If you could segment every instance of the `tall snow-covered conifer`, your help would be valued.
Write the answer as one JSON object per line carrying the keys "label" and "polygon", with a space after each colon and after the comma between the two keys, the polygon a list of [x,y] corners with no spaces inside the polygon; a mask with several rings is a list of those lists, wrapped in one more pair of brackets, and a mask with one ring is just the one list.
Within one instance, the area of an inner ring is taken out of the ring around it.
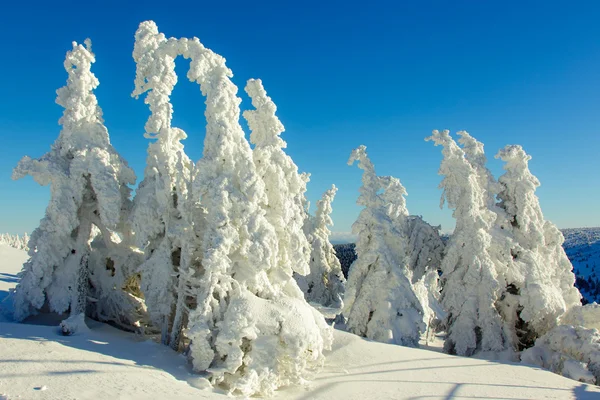
{"label": "tall snow-covered conifer", "polygon": [[[31,258],[25,263],[15,295],[15,319],[22,320],[47,302],[51,310],[61,313],[70,310],[70,322],[63,325],[65,332],[72,331],[82,319],[86,308],[88,295],[102,301],[101,296],[108,302],[122,288],[129,272],[126,265],[118,263],[127,257],[118,260],[102,258],[107,264],[93,265],[89,262],[91,250],[90,243],[97,232],[108,254],[118,253],[116,248],[127,232],[119,232],[119,228],[124,228],[124,219],[128,211],[130,190],[127,185],[135,183],[135,175],[111,145],[107,129],[103,124],[102,113],[93,91],[99,82],[91,71],[91,65],[95,60],[90,41],[86,40],[85,47],[74,42],[72,50],[67,53],[64,66],[69,76],[66,85],[57,91],[57,103],[66,109],[59,123],[63,126],[60,134],[49,152],[39,159],[23,158],[15,169],[13,175],[14,180],[30,174],[40,185],[51,185],[51,198],[44,217],[32,235],[29,253]],[[123,304],[111,303],[118,313]],[[108,319],[120,317],[103,313],[104,318]]]}
{"label": "tall snow-covered conifer", "polygon": [[350,268],[345,297],[343,314],[347,319],[347,326],[351,332],[378,341],[410,346],[417,346],[421,334],[425,329],[423,310],[411,284],[411,273],[408,268],[407,242],[405,224],[409,213],[406,209],[404,196],[406,192],[398,179],[389,176],[381,177],[376,175],[374,167],[367,155],[365,146],[360,146],[352,152],[348,164],[358,161],[358,167],[364,171],[358,204],[365,207],[352,227],[353,231],[358,237],[356,245],[357,258]]}
{"label": "tall snow-covered conifer", "polygon": [[188,277],[191,273],[190,264],[196,241],[193,228],[191,189],[193,164],[184,151],[181,141],[187,137],[184,131],[172,126],[173,107],[170,102],[170,97],[177,80],[175,69],[176,54],[170,54],[169,50],[175,43],[169,44],[164,35],[141,29],[137,32],[133,56],[136,63],[135,98],[147,92],[145,101],[150,107],[151,114],[145,126],[145,138],[156,140],[149,145],[145,174],[135,197],[132,218],[137,244],[144,250],[146,259],[141,266],[142,288],[150,315],[155,325],[161,328],[163,342],[178,350],[187,311],[185,302]]}
{"label": "tall snow-covered conifer", "polygon": [[251,131],[250,140],[255,146],[252,154],[257,173],[262,179],[265,185],[266,201],[263,206],[267,220],[275,229],[278,243],[276,258],[276,263],[288,273],[294,272],[300,275],[306,275],[309,271],[308,260],[310,249],[309,244],[303,230],[303,226],[308,214],[304,209],[307,175],[298,173],[298,169],[291,157],[283,151],[287,144],[280,136],[284,129],[282,124],[275,114],[276,106],[266,92],[260,80],[250,79],[247,84],[245,89],[251,99],[255,110],[244,111],[243,116],[247,121]]}
{"label": "tall snow-covered conifer", "polygon": [[492,237],[489,232],[495,220],[495,214],[486,207],[486,191],[481,185],[478,173],[465,156],[465,153],[450,136],[448,131],[440,132],[436,130],[431,137],[425,139],[434,141],[435,145],[442,145],[444,157],[438,174],[445,176],[440,186],[443,190],[441,206],[447,201],[449,208],[454,209],[453,215],[456,220],[455,230],[446,248],[446,254],[442,263],[444,286],[442,294],[442,305],[448,313],[447,323],[448,335],[445,344],[445,350],[451,353],[468,356],[480,351],[503,351],[512,347],[504,322],[496,309],[496,305],[506,285],[498,270],[504,267],[494,260],[488,251],[492,245]]}
{"label": "tall snow-covered conifer", "polygon": [[531,345],[534,339],[544,334],[557,325],[559,319],[569,308],[580,304],[580,293],[574,285],[575,277],[572,271],[572,266],[562,247],[564,239],[562,234],[554,224],[545,220],[535,190],[540,184],[538,180],[529,170],[528,162],[531,158],[519,145],[510,145],[499,151],[496,157],[503,160],[505,172],[499,179],[501,190],[499,194],[501,208],[506,212],[514,242],[510,251],[516,267],[509,279],[518,291],[518,315],[527,325],[520,329],[531,331],[524,345]]}
{"label": "tall snow-covered conifer", "polygon": [[264,183],[255,166],[251,149],[239,123],[241,101],[236,95],[237,89],[230,79],[232,75],[223,58],[203,46],[198,39],[165,39],[152,21],[141,23],[135,37],[148,43],[147,49],[163,51],[174,59],[179,55],[191,60],[188,78],[198,83],[206,101],[206,133],[203,156],[196,164],[193,175],[193,193],[205,211],[199,243],[195,251],[194,274],[190,279],[195,308],[190,311],[186,334],[190,342],[188,352],[195,370],[209,372],[212,383],[221,385],[231,392],[243,395],[269,394],[279,387],[300,382],[309,367],[322,363],[322,351],[331,344],[332,335],[322,316],[306,303],[290,271],[278,264],[278,241],[275,229],[267,219],[262,205],[268,203]]}
{"label": "tall snow-covered conifer", "polygon": [[318,303],[328,307],[341,308],[343,304],[342,298],[345,287],[345,280],[339,260],[329,239],[331,233],[328,226],[333,224],[331,217],[332,208],[331,204],[338,189],[333,184],[332,188],[326,191],[317,203],[317,209],[314,217],[311,217],[307,227],[308,233],[308,239],[311,245],[310,264],[310,274],[305,277],[298,277],[301,286],[305,292],[305,296],[308,301]]}

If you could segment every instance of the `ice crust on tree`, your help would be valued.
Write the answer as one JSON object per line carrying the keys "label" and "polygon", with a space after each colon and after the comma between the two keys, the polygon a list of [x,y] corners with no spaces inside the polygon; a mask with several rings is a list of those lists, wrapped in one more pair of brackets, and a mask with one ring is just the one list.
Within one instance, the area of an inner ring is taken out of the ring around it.
{"label": "ice crust on tree", "polygon": [[257,171],[250,146],[239,123],[241,101],[236,95],[237,89],[230,79],[232,74],[225,64],[225,59],[203,46],[198,39],[165,39],[152,21],[141,23],[135,37],[145,41],[148,51],[163,51],[174,59],[180,55],[191,61],[187,78],[198,83],[206,101],[206,133],[203,156],[196,164],[192,177],[193,200],[200,202],[205,214],[198,235],[199,242],[194,251],[194,270],[188,280],[195,307],[190,310],[186,336],[190,340],[188,352],[195,370],[209,372],[211,381],[233,393],[249,396],[255,394],[269,395],[278,387],[301,382],[308,369],[320,365],[323,360],[322,350],[331,346],[332,334],[321,315],[307,304],[292,275],[292,270],[302,269],[295,265],[288,269],[278,263],[279,248],[276,230],[266,217],[263,205],[268,204],[264,181]]}
{"label": "ice crust on tree", "polygon": [[352,151],[348,164],[358,161],[359,168],[363,170],[362,183],[358,204],[365,207],[352,227],[353,233],[357,235],[356,250],[357,258],[350,267],[344,302],[343,314],[347,321],[347,328],[355,334],[378,341],[416,347],[421,334],[425,329],[423,309],[411,283],[411,272],[408,268],[407,242],[405,234],[407,211],[404,197],[406,191],[397,178],[386,176],[377,176],[373,164],[367,155],[365,146],[361,146]]}
{"label": "ice crust on tree", "polygon": [[447,130],[440,132],[436,130],[426,140],[434,141],[435,145],[443,146],[443,159],[438,173],[444,177],[440,186],[443,191],[440,206],[446,200],[456,220],[456,228],[446,247],[446,254],[442,263],[442,278],[444,282],[442,294],[442,305],[448,314],[446,323],[448,334],[445,344],[445,351],[459,355],[468,356],[478,352],[500,352],[512,348],[510,329],[502,319],[496,307],[505,287],[502,274],[505,266],[490,254],[490,249],[494,244],[490,231],[495,221],[495,214],[487,208],[486,193],[479,175],[474,167],[467,159],[464,152],[450,136]]}
{"label": "ice crust on tree", "polygon": [[[15,294],[15,319],[22,320],[47,303],[51,311],[62,313],[70,310],[72,318],[85,312],[87,308],[98,309],[94,301],[122,290],[124,285],[117,277],[131,275],[127,264],[122,264],[118,261],[131,255],[131,250],[123,240],[127,235],[128,228],[125,219],[130,207],[130,185],[135,183],[135,175],[110,144],[108,132],[103,123],[102,112],[93,91],[100,83],[91,71],[91,65],[95,60],[90,41],[86,39],[85,46],[73,42],[73,49],[67,53],[64,66],[68,74],[67,84],[58,90],[56,102],[65,109],[59,122],[62,129],[51,150],[39,159],[23,158],[13,172],[13,180],[29,175],[41,185],[50,185],[51,199],[39,227],[33,232],[29,245],[30,259],[25,263]],[[126,315],[128,309],[138,311],[139,300],[133,296],[128,304],[122,304],[109,315],[103,314],[106,320],[125,321],[130,325],[135,323],[136,315]],[[90,262],[90,243],[94,240],[103,242],[101,263]],[[116,278],[107,268],[108,259],[113,263],[112,268],[120,271]]]}
{"label": "ice crust on tree", "polygon": [[255,110],[247,110],[242,114],[247,121],[251,131],[250,142],[255,145],[252,154],[257,173],[264,182],[266,194],[266,201],[263,205],[266,219],[274,227],[278,242],[278,251],[276,255],[276,262],[279,267],[285,270],[288,274],[294,272],[300,275],[307,275],[310,271],[308,263],[310,250],[310,246],[304,233],[303,226],[308,216],[304,207],[306,201],[305,196],[308,175],[298,173],[298,168],[290,157],[282,150],[288,146],[280,137],[285,128],[275,114],[276,107],[272,100],[268,97],[261,80],[252,79],[247,82],[245,90],[252,100]]}
{"label": "ice crust on tree", "polygon": [[304,277],[297,277],[300,286],[304,292],[307,301],[338,309],[343,308],[343,296],[345,289],[345,279],[342,271],[340,262],[329,239],[331,232],[327,226],[334,224],[331,218],[332,204],[338,189],[334,185],[325,192],[317,203],[315,215],[310,217],[306,229],[311,248],[310,259],[310,274]]}

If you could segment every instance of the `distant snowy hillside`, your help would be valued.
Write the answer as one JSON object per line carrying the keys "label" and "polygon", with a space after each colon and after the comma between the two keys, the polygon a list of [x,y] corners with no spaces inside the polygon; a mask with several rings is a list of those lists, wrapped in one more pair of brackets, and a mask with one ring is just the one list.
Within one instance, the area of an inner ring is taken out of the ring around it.
{"label": "distant snowy hillside", "polygon": [[[576,285],[584,297],[584,302],[588,303],[595,302],[600,303],[600,228],[577,228],[575,229],[563,229],[562,232],[565,238],[563,246],[567,255],[573,266],[576,277]],[[341,264],[343,272],[347,276],[349,268],[356,257],[354,250],[354,243],[348,243],[344,244],[335,244],[334,247]]]}
{"label": "distant snowy hillside", "polygon": [[565,237],[565,241],[563,246],[574,268],[574,272],[577,278],[576,283],[586,302],[595,302],[600,303],[600,228],[588,228],[566,229],[562,230]]}
{"label": "distant snowy hillside", "polygon": [[[95,321],[88,321],[90,330],[73,336],[63,337],[47,318],[34,317],[26,323],[0,322],[0,399],[96,399],[100,398],[131,399],[231,399],[221,391],[210,389],[207,381],[200,375],[192,373],[185,357],[142,336],[124,332]],[[430,351],[372,342],[347,333],[336,330],[334,348],[327,353],[326,365],[305,386],[284,388],[275,392],[275,399],[422,399],[475,398],[534,399],[544,398],[590,400],[600,398],[600,388],[580,383],[540,369],[514,364],[451,356]],[[6,310],[10,300],[5,298],[10,289],[16,285],[18,273],[27,257],[25,252],[0,244],[0,306]]]}

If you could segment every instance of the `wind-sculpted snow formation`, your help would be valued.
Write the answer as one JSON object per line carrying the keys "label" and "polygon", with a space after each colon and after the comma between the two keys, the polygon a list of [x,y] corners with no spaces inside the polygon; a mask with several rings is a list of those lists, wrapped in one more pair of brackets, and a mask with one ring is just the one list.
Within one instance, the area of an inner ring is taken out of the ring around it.
{"label": "wind-sculpted snow formation", "polygon": [[[143,22],[136,33],[136,48],[142,48],[137,59],[160,57],[174,59],[180,55],[191,60],[187,78],[197,83],[206,99],[206,133],[203,156],[196,164],[192,177],[192,198],[202,206],[201,226],[194,226],[198,240],[193,249],[193,269],[186,278],[186,291],[177,295],[191,296],[186,335],[190,342],[188,354],[196,371],[207,371],[212,382],[241,395],[269,394],[279,387],[301,382],[307,370],[323,363],[322,351],[331,345],[332,335],[322,316],[307,304],[292,275],[292,271],[307,272],[305,259],[290,260],[290,255],[280,251],[277,230],[283,225],[271,223],[264,210],[270,199],[265,188],[279,183],[266,182],[257,170],[252,151],[239,122],[241,100],[236,95],[237,89],[230,79],[233,73],[226,67],[224,58],[204,47],[197,38],[166,39],[152,22]],[[265,141],[272,132],[268,125],[265,133],[257,132],[264,120],[250,116],[257,141]],[[273,137],[274,146],[268,145],[266,163],[273,163],[269,153],[273,150],[276,156],[283,156],[276,132]],[[251,82],[250,87],[260,111],[266,96]],[[286,172],[297,173],[291,160],[283,159]],[[301,179],[293,189],[298,196],[303,192]],[[266,105],[266,111],[274,112],[274,106]],[[280,215],[271,215],[271,221],[279,220]],[[303,246],[289,246],[295,251]]]}
{"label": "wind-sculpted snow formation", "polygon": [[312,250],[310,256],[310,274],[304,277],[297,277],[299,283],[305,294],[307,301],[318,303],[325,306],[340,309],[343,305],[343,297],[346,280],[341,269],[341,265],[334,248],[328,239],[331,233],[328,226],[333,224],[331,217],[332,207],[331,205],[338,189],[333,185],[328,189],[317,203],[317,209],[315,214],[307,223],[308,237]]}
{"label": "wind-sculpted snow formation", "polygon": [[416,295],[411,281],[412,275],[408,268],[407,243],[405,232],[407,213],[404,196],[406,191],[397,178],[386,176],[377,176],[373,164],[367,155],[365,146],[360,146],[352,152],[348,164],[358,161],[359,168],[363,170],[362,185],[357,203],[365,207],[353,225],[353,232],[359,236],[356,245],[357,258],[350,268],[346,290],[343,314],[347,319],[347,326],[351,332],[377,341],[412,346],[417,346],[421,333],[425,331],[423,307]]}
{"label": "wind-sculpted snow formation", "polygon": [[[95,59],[91,49],[91,42],[87,40],[85,46],[75,43],[67,54],[64,66],[68,74],[67,85],[58,90],[56,102],[66,109],[60,121],[62,129],[51,150],[39,159],[23,158],[13,172],[14,180],[30,174],[40,185],[51,185],[51,199],[40,225],[33,233],[30,241],[29,260],[24,266],[15,294],[15,319],[22,320],[47,303],[52,311],[63,313],[70,309],[72,318],[85,312],[86,306],[90,305],[96,317],[130,326],[135,325],[137,298],[122,291],[132,278],[133,272],[129,268],[129,258],[136,256],[127,246],[128,230],[125,219],[130,206],[128,185],[135,183],[135,175],[110,144],[108,132],[103,124],[102,113],[93,91],[99,84],[90,68]],[[92,250],[103,256],[90,258]]]}
{"label": "wind-sculpted snow formation", "polygon": [[521,357],[523,363],[544,368],[578,381],[600,385],[600,332],[596,329],[588,329],[582,326],[560,325],[536,340],[535,346],[524,351]]}

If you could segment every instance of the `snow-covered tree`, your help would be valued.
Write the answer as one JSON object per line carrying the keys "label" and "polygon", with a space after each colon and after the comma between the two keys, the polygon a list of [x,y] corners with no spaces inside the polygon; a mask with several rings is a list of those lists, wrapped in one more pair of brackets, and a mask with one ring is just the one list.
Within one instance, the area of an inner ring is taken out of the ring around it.
{"label": "snow-covered tree", "polygon": [[425,329],[423,308],[415,294],[411,281],[411,272],[408,268],[407,241],[405,224],[408,212],[405,206],[405,190],[398,179],[387,176],[381,177],[376,175],[374,167],[367,155],[365,146],[361,146],[352,151],[348,164],[358,161],[359,168],[363,170],[362,185],[357,203],[364,207],[351,229],[358,236],[356,247],[357,258],[350,268],[344,303],[343,315],[347,320],[348,329],[354,333],[378,341],[410,346],[417,346],[421,334]]}
{"label": "snow-covered tree", "polygon": [[191,60],[188,78],[198,83],[206,101],[206,134],[202,159],[197,162],[193,174],[193,198],[199,200],[205,211],[199,243],[194,252],[194,273],[188,277],[193,304],[189,313],[186,336],[190,340],[188,354],[196,371],[207,371],[212,382],[240,395],[270,394],[279,387],[301,382],[308,368],[320,364],[323,359],[322,351],[331,344],[332,335],[322,316],[306,303],[290,271],[278,263],[278,241],[275,228],[267,220],[263,206],[268,203],[264,182],[257,172],[250,146],[239,123],[241,101],[236,95],[237,89],[230,79],[232,75],[223,58],[203,46],[198,39],[165,39],[152,21],[141,23],[135,38],[146,41],[148,50],[165,51],[172,59],[180,55]]}
{"label": "snow-covered tree", "polygon": [[442,293],[442,304],[448,315],[446,323],[448,334],[445,344],[445,350],[451,353],[468,356],[480,351],[493,351],[498,352],[512,348],[511,337],[505,333],[507,327],[495,307],[506,285],[503,280],[502,272],[506,267],[492,257],[489,250],[494,244],[489,232],[495,221],[495,214],[486,207],[486,191],[481,186],[478,173],[465,156],[465,153],[450,136],[448,131],[436,131],[426,139],[443,146],[443,159],[438,173],[444,177],[440,186],[443,191],[440,206],[446,200],[453,213],[456,223],[455,231],[446,247],[446,254],[442,263],[444,286]]}
{"label": "snow-covered tree", "polygon": [[[170,102],[170,96],[177,82],[175,70],[175,59],[177,55],[169,52],[174,43],[169,44],[163,35],[141,29],[137,32],[133,56],[136,63],[135,98],[147,92],[145,101],[150,107],[151,114],[145,126],[145,138],[156,140],[149,145],[144,178],[137,191],[132,216],[132,220],[138,246],[145,251],[145,260],[141,267],[141,285],[152,320],[161,330],[162,342],[178,350],[187,312],[186,301],[187,278],[191,273],[190,265],[196,241],[193,226],[193,208],[191,194],[193,163],[185,153],[181,141],[187,137],[184,131],[172,126],[173,107]],[[199,226],[202,221],[196,221]]]}
{"label": "snow-covered tree", "polygon": [[488,228],[488,232],[491,236],[493,245],[487,249],[490,257],[495,265],[501,266],[497,272],[501,275],[498,280],[505,283],[505,287],[501,289],[500,296],[496,302],[496,306],[506,324],[505,332],[514,346],[513,350],[519,350],[533,343],[530,338],[535,335],[519,316],[521,307],[519,303],[519,285],[514,277],[520,275],[519,266],[511,256],[514,243],[508,215],[497,203],[497,197],[502,187],[494,177],[486,165],[487,161],[484,151],[484,145],[464,130],[457,133],[460,137],[458,141],[462,146],[466,159],[471,165],[476,173],[479,186],[483,191],[485,206],[490,214],[494,216],[494,221]]}
{"label": "snow-covered tree", "polygon": [[255,145],[252,154],[257,173],[264,182],[266,194],[266,201],[263,205],[267,221],[274,227],[278,242],[276,258],[277,265],[289,273],[294,272],[300,275],[305,275],[309,273],[309,261],[310,246],[304,233],[303,228],[307,215],[304,205],[306,201],[305,194],[308,175],[298,173],[298,168],[290,157],[282,150],[288,146],[280,137],[285,128],[275,114],[276,106],[266,92],[260,80],[250,79],[247,84],[245,89],[251,99],[255,110],[244,111],[243,116],[247,121],[251,131],[250,142]]}
{"label": "snow-covered tree", "polygon": [[[49,152],[39,159],[23,158],[15,169],[13,175],[14,180],[30,174],[40,185],[50,185],[51,197],[46,213],[30,240],[29,260],[25,263],[15,294],[15,319],[22,320],[47,303],[51,310],[61,313],[70,310],[73,327],[67,322],[62,326],[66,332],[72,331],[83,318],[89,298],[94,299],[90,307],[122,290],[131,272],[127,270],[128,265],[119,263],[130,254],[121,240],[126,236],[124,219],[129,209],[130,184],[135,183],[135,175],[111,145],[107,129],[103,124],[102,113],[93,91],[99,84],[91,69],[91,65],[95,60],[90,41],[86,39],[85,46],[73,42],[73,49],[67,53],[64,67],[68,74],[67,85],[57,91],[57,103],[66,109],[59,123],[63,126],[60,134]],[[90,262],[91,242],[95,238],[103,243],[105,257],[100,264]],[[119,313],[132,309],[127,305],[118,303],[112,312]],[[127,316],[102,314],[106,318],[120,320]]]}
{"label": "snow-covered tree", "polygon": [[499,194],[500,206],[507,215],[508,223],[507,229],[511,232],[514,242],[510,250],[515,267],[506,280],[513,286],[518,297],[517,315],[526,325],[520,329],[530,332],[527,345],[557,325],[559,319],[569,308],[580,304],[580,293],[574,286],[575,277],[572,271],[572,266],[562,247],[564,239],[562,233],[550,222],[545,220],[535,191],[539,184],[538,179],[530,173],[528,162],[531,158],[519,145],[510,145],[499,151],[497,158],[501,158],[505,163],[505,173],[498,179],[502,189]]}
{"label": "snow-covered tree", "polygon": [[332,188],[326,191],[318,202],[315,216],[311,217],[307,228],[309,241],[311,246],[310,261],[310,274],[304,277],[298,277],[300,286],[303,290],[308,301],[324,305],[328,307],[341,308],[343,304],[343,295],[345,287],[345,281],[340,262],[329,239],[331,233],[328,226],[334,224],[330,216],[332,209],[332,203],[338,189],[333,184]]}

